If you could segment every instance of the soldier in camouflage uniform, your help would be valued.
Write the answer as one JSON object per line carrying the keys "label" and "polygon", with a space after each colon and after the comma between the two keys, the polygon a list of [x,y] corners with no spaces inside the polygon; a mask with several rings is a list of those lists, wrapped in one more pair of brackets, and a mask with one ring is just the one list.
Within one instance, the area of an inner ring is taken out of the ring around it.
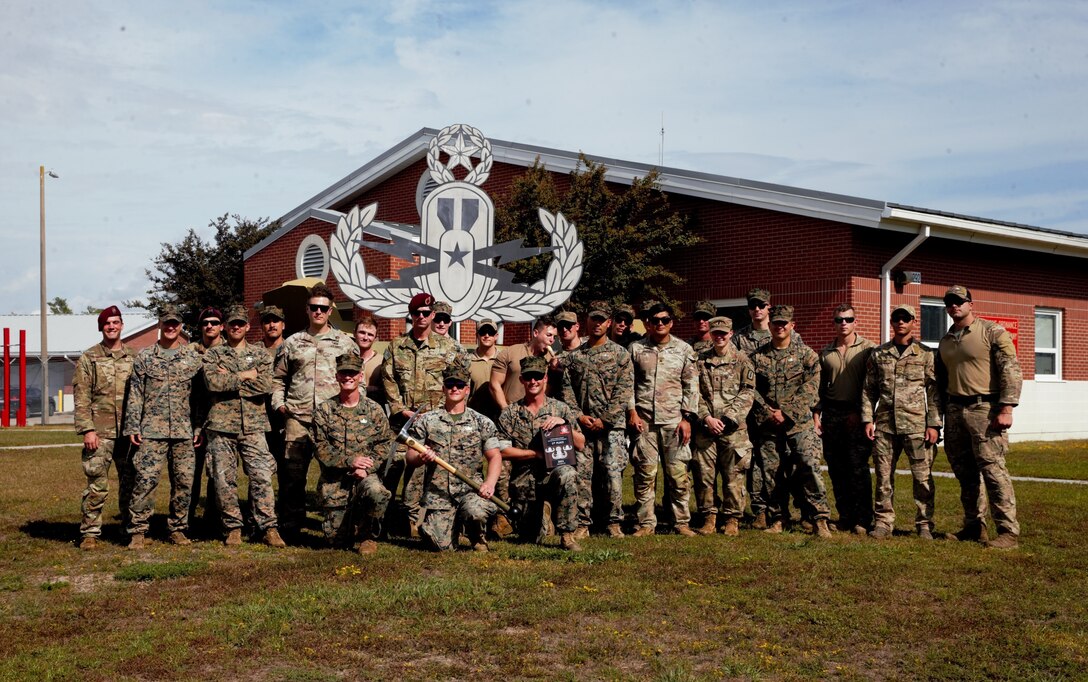
{"label": "soldier in camouflage uniform", "polygon": [[634,372],[634,400],[629,404],[628,425],[639,434],[633,459],[635,496],[638,507],[639,526],[635,536],[654,535],[657,521],[654,507],[656,479],[660,462],[664,461],[665,501],[670,506],[675,532],[691,537],[689,504],[690,484],[689,472],[691,424],[698,416],[698,374],[695,355],[690,346],[670,334],[674,319],[673,312],[667,304],[655,303],[646,310],[649,322],[647,336],[634,342],[629,346]]}
{"label": "soldier in camouflage uniform", "polygon": [[188,345],[182,345],[180,337],[181,317],[175,307],[167,305],[159,316],[159,342],[139,352],[133,367],[123,432],[137,448],[133,456],[135,480],[130,506],[129,549],[142,549],[153,510],[154,494],[164,465],[168,465],[171,488],[170,513],[167,521],[171,543],[182,545],[190,544],[186,536],[195,466],[194,445],[202,441],[201,429],[193,422],[190,404],[192,381],[202,368],[201,356]]}
{"label": "soldier in camouflage uniform", "polygon": [[628,304],[618,304],[613,308],[611,326],[609,333],[612,340],[623,348],[627,349],[630,343],[642,337],[642,335],[632,330],[632,325],[635,318],[635,312],[632,306]]}
{"label": "soldier in camouflage uniform", "polygon": [[934,500],[932,465],[941,424],[938,408],[933,352],[914,338],[916,314],[912,305],[899,305],[891,313],[892,340],[873,350],[867,361],[861,416],[867,437],[874,442],[873,455],[876,474],[875,526],[869,535],[879,539],[890,537],[894,528],[894,481],[895,469],[901,452],[906,451],[913,478],[913,495],[917,510],[915,521],[918,536],[924,539],[932,539]]}
{"label": "soldier in camouflage uniform", "polygon": [[116,463],[119,487],[118,500],[123,526],[127,526],[133,478],[129,441],[120,434],[135,352],[121,341],[123,322],[120,310],[115,306],[109,306],[98,315],[98,326],[103,340],[82,354],[76,366],[73,382],[75,409],[75,428],[83,437],[82,466],[87,482],[81,501],[80,549],[90,550],[95,548],[102,529],[101,515],[109,492],[108,474],[111,463]]}
{"label": "soldier in camouflage uniform", "polygon": [[286,340],[273,369],[272,407],[285,416],[285,472],[281,475],[279,528],[285,533],[293,535],[302,530],[305,519],[305,490],[309,466],[313,456],[311,429],[312,416],[318,405],[340,393],[336,379],[336,359],[344,354],[358,355],[358,347],[351,336],[331,326],[329,320],[333,293],[323,284],[317,284],[311,290],[307,305],[308,328],[295,333]]}
{"label": "soldier in camouflage uniform", "polygon": [[378,404],[364,395],[362,389],[362,360],[350,354],[338,358],[336,375],[340,390],[339,396],[323,403],[315,413],[313,422],[316,454],[321,470],[318,492],[324,514],[323,529],[327,541],[334,547],[350,547],[360,537],[359,554],[371,554],[377,550],[377,541],[391,496],[377,474],[375,464],[385,455],[393,438],[385,414]]}
{"label": "soldier in camouflage uniform", "polygon": [[[498,507],[491,501],[500,472],[501,450],[509,444],[500,438],[493,422],[467,406],[469,374],[466,363],[454,363],[444,369],[443,378],[444,405],[419,416],[410,429],[411,436],[428,447],[425,453],[409,450],[405,459],[409,466],[421,466],[425,472],[422,502],[426,514],[419,532],[435,550],[444,551],[454,549],[454,524],[460,523],[475,550],[486,552],[488,548],[485,532],[487,520],[498,512]],[[484,457],[487,462],[487,475],[477,495],[469,486],[434,463],[434,456],[441,457],[453,467],[469,476],[478,475]]]}
{"label": "soldier in camouflage uniform", "polygon": [[961,500],[965,514],[964,527],[956,536],[963,540],[985,540],[987,535],[984,510],[980,504],[980,472],[998,535],[988,546],[1008,550],[1017,547],[1020,528],[1017,520],[1015,495],[1006,464],[1008,445],[1007,431],[1012,425],[1014,407],[1018,404],[1022,385],[1022,375],[1011,336],[1002,326],[975,316],[971,292],[965,287],[956,284],[946,292],[943,303],[954,324],[940,341],[937,374],[945,409],[945,451],[961,488]]}
{"label": "soldier in camouflage uniform", "polygon": [[862,394],[868,358],[874,344],[856,332],[856,317],[852,305],[844,303],[838,306],[833,319],[836,330],[836,338],[819,352],[821,370],[818,414],[824,454],[834,491],[840,530],[864,534],[869,530],[873,515],[872,486],[869,470],[869,461],[872,449],[871,439],[867,438],[861,418]]}
{"label": "soldier in camouflage uniform", "polygon": [[712,318],[717,316],[717,307],[711,300],[701,300],[696,305],[692,315],[696,325],[696,334],[687,341],[697,355],[714,347],[710,332],[709,322]]}
{"label": "soldier in camouflage uniform", "polygon": [[435,301],[433,305],[434,314],[431,325],[433,333],[445,337],[450,338],[450,329],[452,325],[452,314],[453,310],[450,303],[443,301]]}
{"label": "soldier in camouflage uniform", "polygon": [[[287,484],[285,477],[286,467],[284,458],[285,452],[285,441],[284,436],[285,416],[272,407],[271,392],[266,398],[266,412],[269,422],[269,429],[266,434],[266,441],[277,466],[276,472],[279,489],[284,489]],[[274,367],[284,347],[283,333],[285,324],[283,310],[277,306],[265,306],[261,311],[260,316],[262,331],[262,343],[272,359]],[[276,509],[278,519],[282,513],[282,509],[278,498]]]}
{"label": "soldier in camouflage uniform", "polygon": [[[219,521],[219,517],[213,480],[207,461],[208,438],[204,435],[195,447],[195,464],[189,515],[190,527],[195,529],[198,525],[197,512],[201,494],[202,478],[207,470],[208,482],[206,494],[203,526],[211,527]],[[201,311],[198,317],[198,327],[201,337],[199,342],[189,344],[191,349],[202,356],[206,351],[224,343],[222,333],[224,325],[222,312],[214,307],[207,307]],[[193,379],[190,400],[193,422],[203,429],[211,402],[202,371]]]}
{"label": "soldier in camouflage uniform", "polygon": [[579,507],[579,528],[574,539],[581,539],[587,532],[592,519],[592,504],[593,488],[598,489],[604,510],[599,516],[606,516],[609,537],[623,538],[622,479],[629,458],[625,442],[625,411],[633,399],[634,377],[630,354],[607,336],[611,326],[612,307],[605,301],[595,301],[590,304],[587,319],[588,339],[569,355],[567,370],[564,376],[563,400],[574,412],[585,436],[586,446],[581,456],[590,462],[592,482],[588,496],[580,490]]}
{"label": "soldier in camouflage uniform", "polygon": [[[448,337],[435,333],[431,326],[436,302],[430,294],[422,293],[412,297],[409,306],[413,326],[404,334],[392,340],[386,348],[381,369],[382,381],[390,411],[390,421],[393,428],[400,428],[417,408],[423,411],[436,409],[444,404],[442,373],[447,366],[467,361],[458,343]],[[403,474],[404,481],[402,501],[407,511],[410,535],[417,538],[423,515],[420,499],[423,492],[423,472],[406,466],[403,446],[397,449],[394,462],[384,472],[384,485],[396,495]]]}
{"label": "soldier in camouflage uniform", "polygon": [[[498,424],[500,436],[510,441],[510,445],[502,450],[503,458],[512,462],[511,481],[511,500],[527,510],[523,525],[519,526],[519,533],[523,539],[546,527],[543,517],[545,500],[549,501],[556,518],[555,527],[560,536],[562,549],[577,551],[581,549],[574,535],[579,523],[579,474],[574,466],[560,465],[549,471],[545,467],[541,432],[565,423],[569,425],[575,449],[580,452],[584,449],[585,441],[572,410],[563,402],[547,396],[548,363],[543,357],[529,356],[521,359],[519,379],[525,387],[526,397],[507,406],[500,416]],[[545,534],[538,532],[536,542],[542,542]]]}
{"label": "soldier in camouflage uniform", "polygon": [[751,358],[756,374],[756,395],[752,413],[758,426],[769,525],[765,532],[781,533],[790,490],[796,490],[799,495],[802,513],[815,520],[815,530],[820,537],[831,537],[828,522],[830,512],[820,469],[821,445],[815,426],[812,410],[817,406],[819,379],[819,359],[816,353],[793,337],[793,306],[777,305],[770,311],[771,340],[753,353]]}
{"label": "soldier in camouflage uniform", "polygon": [[247,343],[246,336],[249,330],[248,313],[243,306],[235,306],[227,314],[227,341],[206,351],[203,358],[204,376],[211,401],[205,428],[208,438],[208,452],[210,476],[228,546],[240,546],[243,521],[237,497],[237,472],[239,460],[249,481],[249,500],[254,522],[265,543],[273,548],[286,546],[278,533],[272,481],[277,465],[268,449],[265,434],[269,427],[266,412],[266,402],[272,388],[272,358],[262,346]]}
{"label": "soldier in camouflage uniform", "polygon": [[747,417],[753,405],[755,390],[755,375],[751,361],[731,343],[732,321],[727,317],[712,317],[708,326],[713,346],[699,355],[697,364],[699,379],[698,426],[695,433],[694,484],[696,503],[705,523],[695,531],[706,536],[715,532],[718,512],[715,506],[716,477],[720,475],[723,482],[721,514],[727,518],[722,533],[731,536],[739,535],[739,522],[744,510],[745,475],[752,458],[752,446],[748,436]]}

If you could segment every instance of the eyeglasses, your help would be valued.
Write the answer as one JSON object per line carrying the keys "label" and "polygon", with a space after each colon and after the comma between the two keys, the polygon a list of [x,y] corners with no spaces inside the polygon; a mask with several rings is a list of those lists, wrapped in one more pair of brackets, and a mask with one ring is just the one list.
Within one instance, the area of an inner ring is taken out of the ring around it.
{"label": "eyeglasses", "polygon": [[566,322],[562,322],[557,324],[557,329],[560,331],[565,331],[573,329],[575,323]]}
{"label": "eyeglasses", "polygon": [[412,317],[422,316],[420,317],[427,317],[431,315],[433,311],[429,309],[419,309],[409,312]]}
{"label": "eyeglasses", "polygon": [[539,381],[543,380],[545,375],[541,373],[537,372],[530,372],[526,373],[524,372],[520,375],[526,382],[533,381]]}
{"label": "eyeglasses", "polygon": [[308,307],[310,312],[318,312],[327,313],[330,309],[331,306],[327,305],[313,304],[309,304]]}
{"label": "eyeglasses", "polygon": [[763,309],[768,307],[770,305],[767,303],[763,303],[751,302],[747,305],[749,310]]}
{"label": "eyeglasses", "polygon": [[221,320],[211,319],[206,319],[201,321],[201,326],[218,326],[222,324]]}
{"label": "eyeglasses", "polygon": [[697,321],[708,321],[713,317],[706,313],[699,313],[694,313],[693,318]]}
{"label": "eyeglasses", "polygon": [[489,328],[478,329],[477,336],[494,336],[498,333],[496,331]]}
{"label": "eyeglasses", "polygon": [[890,318],[893,323],[907,323],[913,321],[913,317],[905,315],[895,315]]}
{"label": "eyeglasses", "polygon": [[856,317],[850,316],[848,317],[835,317],[834,320],[835,324],[850,323],[854,323]]}
{"label": "eyeglasses", "polygon": [[657,326],[664,326],[670,324],[674,319],[670,316],[665,316],[663,317],[653,317],[649,319],[650,324]]}
{"label": "eyeglasses", "polygon": [[944,304],[946,307],[957,306],[961,306],[968,301],[966,299],[958,298],[953,298],[952,297],[944,299]]}
{"label": "eyeglasses", "polygon": [[439,314],[434,316],[434,322],[438,324],[450,324],[452,321],[451,316],[443,314]]}
{"label": "eyeglasses", "polygon": [[445,380],[443,384],[444,388],[452,390],[461,390],[467,387],[467,383],[463,381],[454,379],[448,379],[450,380]]}

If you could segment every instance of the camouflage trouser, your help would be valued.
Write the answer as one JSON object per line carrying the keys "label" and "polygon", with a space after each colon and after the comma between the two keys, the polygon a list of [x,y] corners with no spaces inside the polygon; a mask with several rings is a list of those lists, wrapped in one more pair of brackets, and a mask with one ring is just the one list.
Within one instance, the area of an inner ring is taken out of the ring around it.
{"label": "camouflage trouser", "polygon": [[493,503],[480,497],[474,493],[466,493],[456,499],[457,509],[426,509],[423,522],[420,528],[421,534],[430,540],[436,549],[444,551],[453,549],[453,530],[455,521],[459,521],[470,538],[483,538],[488,519],[498,513],[498,507]]}
{"label": "camouflage trouser", "polygon": [[634,489],[637,506],[638,521],[640,526],[654,528],[657,523],[655,510],[656,480],[660,461],[664,461],[665,489],[665,503],[670,504],[674,524],[687,525],[690,521],[689,497],[690,493],[690,481],[688,466],[691,457],[690,446],[680,444],[676,425],[646,425],[646,431],[640,434],[632,460]]}
{"label": "camouflage trouser", "polygon": [[[408,515],[408,522],[410,527],[419,527],[424,517],[424,511],[420,503],[423,492],[423,483],[425,467],[407,467],[405,463],[405,449],[404,445],[398,445],[394,459],[383,477],[383,485],[395,496],[401,489],[401,501]],[[496,495],[499,495],[499,485],[496,485]]]}
{"label": "camouflage trouser", "polygon": [[223,529],[227,532],[244,527],[237,494],[237,475],[239,460],[249,481],[249,499],[252,516],[257,529],[261,531],[276,527],[275,499],[272,481],[276,471],[276,464],[269,450],[263,433],[245,434],[230,434],[209,430],[208,452],[209,482],[215,494]]}
{"label": "camouflage trouser", "polygon": [[761,438],[758,426],[754,420],[749,417],[748,421],[748,431],[753,448],[753,456],[746,475],[746,489],[752,514],[756,515],[767,512],[767,500],[764,487],[765,476],[761,452]]}
{"label": "camouflage trouser", "polygon": [[286,531],[298,531],[305,525],[306,511],[305,507],[308,470],[314,454],[314,445],[309,433],[310,424],[302,422],[290,416],[286,419],[285,432],[285,449],[282,469],[279,476],[279,525]]}
{"label": "camouflage trouser", "polygon": [[760,451],[764,467],[764,486],[767,496],[768,521],[785,520],[791,489],[795,495],[805,517],[813,520],[830,519],[830,510],[827,501],[825,488],[820,470],[821,443],[812,425],[796,433],[764,432],[760,435]]}
{"label": "camouflage trouser", "polygon": [[119,483],[118,498],[122,527],[127,527],[130,521],[129,508],[134,480],[134,473],[132,468],[130,444],[126,436],[117,439],[99,438],[98,450],[92,452],[84,448],[82,452],[82,468],[87,480],[87,486],[82,493],[80,534],[85,537],[97,537],[101,535],[102,523],[101,516],[109,491],[109,482],[108,475],[111,463],[115,463]]}
{"label": "camouflage trouser", "polygon": [[272,428],[265,435],[268,449],[276,464],[276,477],[278,494],[275,509],[277,518],[282,520],[286,515],[283,505],[284,499],[282,492],[287,487],[286,476],[287,466],[285,456],[286,446],[285,435],[283,427],[283,419],[277,412],[270,414],[269,418]]}
{"label": "camouflage trouser", "polygon": [[170,532],[185,531],[188,527],[191,492],[195,468],[195,455],[191,439],[155,439],[145,438],[142,443],[135,451],[132,458],[135,475],[130,511],[129,534],[146,534],[153,511],[154,496],[164,464],[168,466],[171,489],[169,517],[167,523]]}
{"label": "camouflage trouser", "polygon": [[356,527],[364,523],[370,524],[369,532],[376,537],[392,496],[375,473],[359,480],[343,470],[323,468],[318,484],[318,494],[324,516],[322,528],[327,541],[334,547],[350,547],[354,542],[357,534]]}
{"label": "camouflage trouser", "polygon": [[[590,507],[586,511],[585,520],[591,517],[594,490],[602,508],[598,512],[598,518],[606,517],[608,524],[619,524],[623,522],[623,474],[629,459],[624,429],[610,429],[604,432],[586,432],[586,440],[585,453],[592,463],[591,479],[593,483],[590,489]],[[580,502],[579,515],[579,524],[589,525],[588,521],[584,522]]]}
{"label": "camouflage trouser", "polygon": [[823,452],[834,492],[836,508],[841,522],[852,527],[860,525],[867,528],[871,525],[873,514],[873,496],[869,462],[872,451],[872,442],[866,437],[859,411],[825,404],[821,422],[822,428]]}
{"label": "camouflage trouser", "polygon": [[999,534],[1009,533],[1019,536],[1020,528],[1017,520],[1015,495],[1006,463],[1008,448],[1007,432],[994,430],[989,426],[1000,407],[986,402],[965,407],[951,402],[948,406],[945,424],[945,452],[961,488],[961,501],[964,511],[964,524],[985,523],[984,506],[979,503],[982,483],[989,500],[990,511]]}
{"label": "camouflage trouser", "polygon": [[550,502],[555,520],[556,531],[560,533],[575,531],[579,526],[580,482],[578,469],[569,465],[558,466],[538,479],[534,474],[540,470],[533,465],[521,464],[512,468],[510,490],[512,503],[523,508],[524,514],[519,525],[519,538],[536,538],[543,521],[544,501]]}
{"label": "camouflage trouser", "polygon": [[895,468],[901,453],[905,452],[908,458],[913,478],[913,495],[916,507],[915,525],[918,529],[927,528],[933,530],[934,496],[934,485],[932,470],[935,448],[925,444],[924,434],[898,435],[877,431],[873,447],[873,456],[876,474],[875,517],[877,525],[890,530],[894,528],[895,515],[894,506],[894,488]]}
{"label": "camouflage trouser", "polygon": [[700,428],[700,433],[694,438],[693,471],[694,494],[698,511],[704,516],[719,513],[715,503],[716,493],[716,479],[719,474],[723,482],[720,512],[726,516],[741,518],[744,509],[745,475],[752,460],[752,446],[745,430],[739,430],[714,438]]}

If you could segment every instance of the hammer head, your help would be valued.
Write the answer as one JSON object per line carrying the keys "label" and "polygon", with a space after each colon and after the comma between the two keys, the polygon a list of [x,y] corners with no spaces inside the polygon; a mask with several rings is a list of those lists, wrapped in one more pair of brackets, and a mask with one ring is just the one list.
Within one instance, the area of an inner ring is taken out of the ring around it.
{"label": "hammer head", "polygon": [[414,422],[420,414],[423,408],[421,406],[416,408],[395,437],[397,441],[401,441],[409,436],[409,431]]}

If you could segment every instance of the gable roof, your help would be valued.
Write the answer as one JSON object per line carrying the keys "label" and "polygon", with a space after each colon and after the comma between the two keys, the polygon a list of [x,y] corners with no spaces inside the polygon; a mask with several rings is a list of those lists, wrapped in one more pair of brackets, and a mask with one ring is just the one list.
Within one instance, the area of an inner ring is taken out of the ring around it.
{"label": "gable roof", "polygon": [[[50,357],[77,356],[88,348],[101,341],[102,337],[97,325],[97,314],[83,314],[55,315],[49,314],[47,318],[48,350]],[[11,344],[19,343],[18,330],[26,330],[27,355],[36,357],[40,355],[41,346],[40,315],[36,314],[0,315],[0,328],[11,328]],[[157,318],[151,314],[123,311],[124,328],[122,338],[126,340],[158,324]],[[13,355],[18,352],[13,349]]]}
{"label": "gable roof", "polygon": [[[834,221],[863,227],[914,233],[927,224],[936,237],[1088,258],[1088,236],[1030,226],[954,214],[881,201],[670,167],[660,167],[624,160],[585,154],[586,158],[606,166],[606,180],[625,185],[657,168],[659,186],[666,192]],[[364,192],[424,157],[431,141],[440,131],[430,128],[422,129],[307,200],[281,217],[281,228],[245,253],[246,260],[310,217],[336,224],[341,214],[329,208]],[[580,153],[489,138],[494,160],[525,167],[531,166],[537,158],[551,171],[570,172],[578,168]],[[419,227],[375,220],[368,233],[385,238],[394,235],[418,239]]]}

